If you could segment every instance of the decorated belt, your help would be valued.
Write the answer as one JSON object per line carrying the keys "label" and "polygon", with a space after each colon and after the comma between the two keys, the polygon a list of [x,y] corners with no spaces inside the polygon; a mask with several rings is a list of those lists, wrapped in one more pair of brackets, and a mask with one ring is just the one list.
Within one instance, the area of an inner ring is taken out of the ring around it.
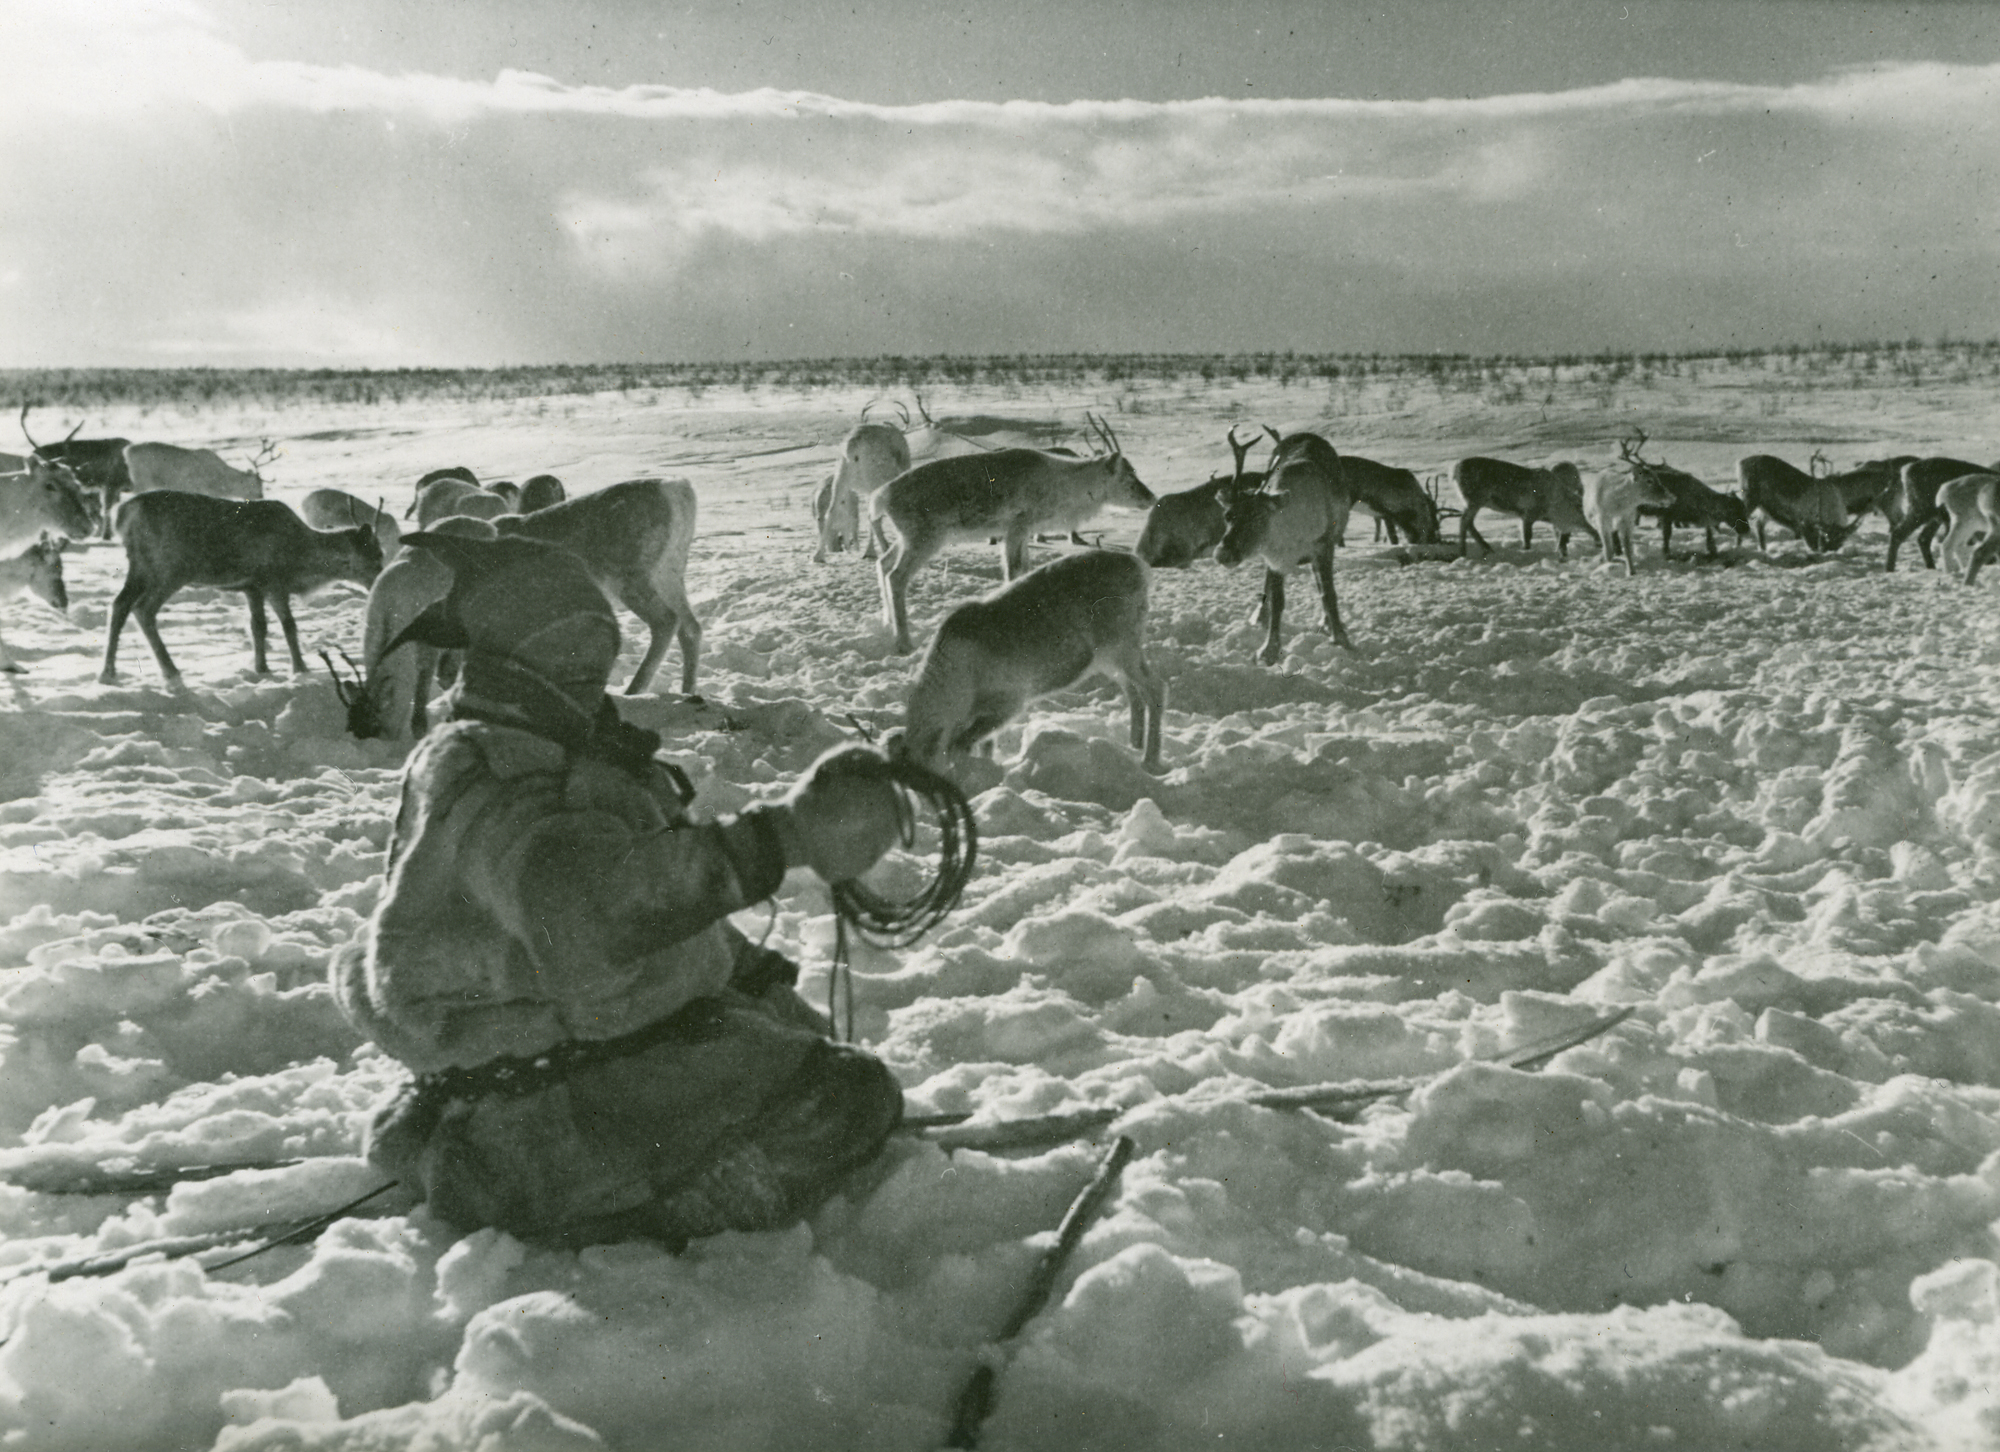
{"label": "decorated belt", "polygon": [[556,1086],[579,1070],[630,1056],[667,1043],[690,1044],[711,1041],[724,1031],[723,1003],[716,998],[698,998],[667,1017],[629,1033],[604,1040],[566,1040],[535,1056],[503,1055],[474,1067],[443,1069],[415,1076],[415,1088],[420,1098],[442,1100],[492,1096],[521,1097]]}

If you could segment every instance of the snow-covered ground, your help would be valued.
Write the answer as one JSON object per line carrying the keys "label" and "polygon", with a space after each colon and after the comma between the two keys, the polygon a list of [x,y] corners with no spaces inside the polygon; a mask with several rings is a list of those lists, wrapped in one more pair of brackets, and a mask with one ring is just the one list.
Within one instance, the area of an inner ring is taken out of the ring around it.
{"label": "snow-covered ground", "polygon": [[[1204,565],[1156,576],[1150,653],[1169,684],[1164,777],[1140,771],[1107,687],[1049,700],[1001,737],[998,766],[971,768],[983,850],[961,910],[919,948],[857,960],[857,1033],[901,1075],[912,1108],[996,1119],[1115,1104],[1139,1150],[1045,1311],[1008,1351],[987,1448],[1957,1448],[2000,1446],[2000,719],[1993,597],[1919,568],[1884,574],[1879,521],[1842,555],[1663,563],[1649,530],[1637,578],[1537,546],[1469,563],[1399,564],[1359,521],[1337,569],[1354,655],[1332,647],[1304,579],[1294,580],[1284,662],[1257,665],[1252,576]],[[702,1242],[677,1259],[644,1242],[555,1255],[396,1208],[228,1271],[183,1258],[53,1283],[32,1267],[148,1241],[309,1214],[372,1188],[357,1135],[397,1068],[345,1029],[323,986],[326,959],[372,908],[402,750],[348,739],[327,677],[253,679],[240,598],[190,590],[161,617],[190,689],[166,695],[136,628],[122,642],[123,685],[94,681],[122,553],[102,545],[69,555],[70,621],[24,601],[0,613],[19,659],[0,718],[0,1172],[17,1181],[79,1169],[306,1158],[136,1198],[0,1191],[0,1445],[9,1448],[929,1448],[1104,1141],[1006,1157],[899,1138],[873,1181],[789,1232]],[[807,499],[865,394],[770,391],[384,407],[119,413],[92,427],[239,452],[278,437],[277,498],[332,484],[401,507],[424,468],[464,462],[490,478],[554,471],[577,491],[652,472],[687,475],[702,502],[690,586],[707,632],[700,702],[632,701],[719,813],[776,790],[829,744],[896,724],[913,662],[890,653],[871,565],[812,563]],[[932,412],[1063,420],[1105,407],[1144,479],[1174,490],[1225,464],[1230,421],[1318,428],[1342,448],[1428,472],[1467,452],[1599,462],[1633,421],[1672,462],[1724,484],[1738,454],[2000,453],[1992,391],[1882,379],[1789,394],[1720,364],[1700,376],[1509,404],[1380,387],[1128,385],[1070,398],[996,387],[926,394]],[[807,996],[823,993],[833,927],[823,889],[802,872],[743,926],[805,962]],[[1431,1075],[1351,1122],[1245,1104],[1259,1087]],[[998,579],[997,550],[964,547],[923,572],[911,595],[915,628]],[[1475,1062],[1629,1004],[1631,1019],[1533,1074]],[[363,593],[338,585],[299,612],[306,640],[358,650]]]}

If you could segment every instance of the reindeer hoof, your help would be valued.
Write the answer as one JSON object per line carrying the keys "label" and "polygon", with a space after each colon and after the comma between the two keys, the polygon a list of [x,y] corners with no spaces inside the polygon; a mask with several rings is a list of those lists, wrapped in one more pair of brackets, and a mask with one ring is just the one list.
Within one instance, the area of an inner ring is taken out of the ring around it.
{"label": "reindeer hoof", "polygon": [[15,675],[27,674],[25,668],[16,663],[8,662],[0,665],[0,673]]}
{"label": "reindeer hoof", "polygon": [[110,685],[118,684],[120,680],[119,674],[113,670],[101,671],[97,679],[99,684]]}

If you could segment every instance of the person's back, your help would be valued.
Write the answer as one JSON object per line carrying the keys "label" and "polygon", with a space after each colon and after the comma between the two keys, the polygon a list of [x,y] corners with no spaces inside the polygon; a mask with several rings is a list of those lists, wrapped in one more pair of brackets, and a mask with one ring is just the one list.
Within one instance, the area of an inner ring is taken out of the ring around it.
{"label": "person's back", "polygon": [[747,943],[726,915],[771,894],[794,863],[836,878],[859,875],[894,838],[896,808],[888,785],[839,771],[805,782],[787,799],[714,824],[689,820],[674,777],[651,755],[658,738],[623,724],[602,693],[619,642],[608,602],[567,555],[527,542],[415,538],[455,568],[453,593],[411,628],[411,637],[468,652],[443,725],[407,763],[385,890],[364,943],[335,962],[335,994],[356,1026],[412,1069],[415,1081],[377,1113],[367,1151],[378,1167],[421,1190],[436,1214],[466,1228],[490,1224],[532,1240],[573,1245],[646,1234],[675,1244],[724,1229],[771,1229],[801,1215],[879,1150],[901,1116],[901,1090],[878,1060],[827,1040],[825,1022],[793,992],[794,965]]}

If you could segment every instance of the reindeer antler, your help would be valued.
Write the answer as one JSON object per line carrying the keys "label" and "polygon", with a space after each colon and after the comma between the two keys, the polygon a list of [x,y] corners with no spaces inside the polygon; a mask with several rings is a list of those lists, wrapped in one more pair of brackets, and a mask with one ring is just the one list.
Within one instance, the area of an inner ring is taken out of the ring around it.
{"label": "reindeer antler", "polygon": [[19,425],[24,436],[30,444],[32,450],[39,453],[40,447],[33,438],[27,427],[27,418],[32,405],[29,401],[23,401],[19,418]]}
{"label": "reindeer antler", "polygon": [[935,427],[935,423],[928,411],[920,391],[913,390],[913,397],[925,427]]}
{"label": "reindeer antler", "polygon": [[1647,437],[1645,430],[1635,425],[1633,435],[1621,440],[1618,446],[1621,459],[1629,463],[1637,464],[1645,462],[1639,456]]}
{"label": "reindeer antler", "polygon": [[1827,472],[1831,472],[1830,461],[1822,450],[1815,449],[1809,460],[1809,471],[1814,477],[1818,477]]}
{"label": "reindeer antler", "polygon": [[260,441],[261,446],[259,452],[249,461],[249,472],[261,478],[261,467],[279,456],[279,445],[267,437]]}
{"label": "reindeer antler", "polygon": [[1086,419],[1098,439],[1112,456],[1123,452],[1114,431],[1102,417],[1086,411]]}

